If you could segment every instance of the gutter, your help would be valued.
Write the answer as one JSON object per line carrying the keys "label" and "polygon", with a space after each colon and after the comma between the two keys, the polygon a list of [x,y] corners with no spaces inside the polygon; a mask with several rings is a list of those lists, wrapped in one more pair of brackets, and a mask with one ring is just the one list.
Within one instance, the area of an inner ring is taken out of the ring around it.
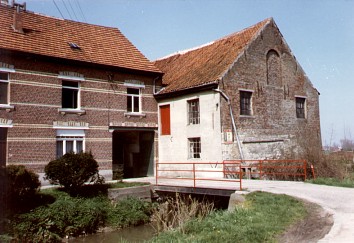
{"label": "gutter", "polygon": [[238,147],[240,154],[241,160],[244,160],[244,157],[243,152],[241,146],[240,140],[238,134],[238,132],[235,121],[233,114],[231,103],[229,98],[224,92],[219,89],[213,89],[213,91],[214,91],[221,94],[222,97],[227,101],[229,108],[229,110],[232,122],[232,125],[235,132],[236,139],[238,146]]}

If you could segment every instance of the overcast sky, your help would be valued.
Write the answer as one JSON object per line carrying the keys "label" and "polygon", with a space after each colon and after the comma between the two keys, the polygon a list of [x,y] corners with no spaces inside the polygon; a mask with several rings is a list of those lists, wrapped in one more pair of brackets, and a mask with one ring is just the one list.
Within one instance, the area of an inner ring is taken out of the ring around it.
{"label": "overcast sky", "polygon": [[[261,21],[266,18],[273,17],[293,53],[320,94],[320,110],[323,145],[339,141],[344,136],[354,140],[354,12],[354,0],[227,0],[59,0],[27,0],[27,9],[36,12],[52,16],[118,28],[148,59],[153,60],[181,50],[188,49],[211,41],[240,30]],[[15,0],[20,3],[24,0]]]}

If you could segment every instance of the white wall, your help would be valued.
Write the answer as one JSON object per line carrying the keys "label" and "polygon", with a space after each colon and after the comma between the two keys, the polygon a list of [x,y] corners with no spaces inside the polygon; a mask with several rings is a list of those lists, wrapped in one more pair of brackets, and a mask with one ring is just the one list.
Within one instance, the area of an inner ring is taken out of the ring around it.
{"label": "white wall", "polygon": [[[195,161],[206,162],[211,162],[211,166],[215,168],[215,163],[222,162],[221,145],[220,106],[220,94],[213,91],[206,91],[198,93],[159,101],[159,106],[162,105],[170,104],[171,135],[161,135],[160,130],[159,131],[159,160],[161,163],[166,162],[191,162]],[[187,100],[199,98],[200,120],[200,124],[188,125]],[[195,137],[201,137],[201,158],[188,158],[188,138],[192,138]],[[159,118],[159,129],[161,128],[160,117]]]}

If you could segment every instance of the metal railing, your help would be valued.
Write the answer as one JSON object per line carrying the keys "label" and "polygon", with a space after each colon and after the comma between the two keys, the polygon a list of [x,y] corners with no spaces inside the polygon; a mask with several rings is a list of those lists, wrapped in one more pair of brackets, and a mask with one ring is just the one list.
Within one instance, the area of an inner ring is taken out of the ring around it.
{"label": "metal railing", "polygon": [[[307,176],[307,164],[306,160],[226,160],[227,164],[228,165],[224,165],[224,171],[230,171],[234,170],[232,163],[234,163],[235,168],[238,168],[241,163],[241,169],[243,173],[242,177],[246,177],[248,179],[263,179],[286,180],[297,180],[301,178],[305,181]],[[226,172],[225,176],[229,176]]]}
{"label": "metal railing", "polygon": [[[169,185],[173,184],[175,186],[198,187],[202,187],[211,188],[217,186],[215,183],[236,183],[239,185],[237,186],[230,185],[233,189],[239,187],[239,190],[242,190],[242,173],[241,164],[237,165],[233,162],[228,163],[226,161],[222,163],[212,162],[166,162],[156,163],[155,174],[156,181],[156,185]],[[232,166],[232,171],[224,171],[229,168],[224,166],[227,165]],[[232,175],[232,177],[226,178],[225,175],[226,174]],[[178,181],[178,183],[171,183],[171,180]],[[181,181],[188,181],[193,183],[184,183]],[[167,184],[166,181],[170,181]]]}

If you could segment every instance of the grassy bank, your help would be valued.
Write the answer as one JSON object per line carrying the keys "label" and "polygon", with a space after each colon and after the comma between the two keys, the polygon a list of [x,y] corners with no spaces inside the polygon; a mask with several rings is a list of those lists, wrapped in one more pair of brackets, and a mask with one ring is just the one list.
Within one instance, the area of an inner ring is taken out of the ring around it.
{"label": "grassy bank", "polygon": [[315,184],[324,185],[341,187],[354,188],[354,177],[350,177],[342,179],[332,178],[317,178],[312,180],[308,180],[307,182]]}
{"label": "grassy bank", "polygon": [[9,220],[5,232],[7,235],[11,235],[20,242],[60,242],[63,237],[68,237],[77,236],[85,234],[94,233],[101,227],[110,226],[108,227],[119,228],[135,225],[143,224],[149,221],[152,208],[151,203],[143,202],[137,199],[131,198],[123,200],[118,203],[111,203],[107,197],[107,189],[111,187],[117,188],[131,186],[136,186],[136,184],[126,185],[129,183],[84,186],[78,195],[74,198],[64,191],[57,188],[43,190],[32,199],[32,206],[21,209],[17,209],[19,213],[15,213],[8,217]]}
{"label": "grassy bank", "polygon": [[253,242],[274,242],[277,236],[286,229],[289,225],[306,216],[306,210],[301,202],[295,199],[285,195],[277,195],[260,192],[256,192],[246,195],[246,201],[243,205],[238,207],[232,212],[220,211],[214,212],[202,220],[196,219],[188,222],[182,226],[180,228],[162,233],[153,239],[152,242]]}

